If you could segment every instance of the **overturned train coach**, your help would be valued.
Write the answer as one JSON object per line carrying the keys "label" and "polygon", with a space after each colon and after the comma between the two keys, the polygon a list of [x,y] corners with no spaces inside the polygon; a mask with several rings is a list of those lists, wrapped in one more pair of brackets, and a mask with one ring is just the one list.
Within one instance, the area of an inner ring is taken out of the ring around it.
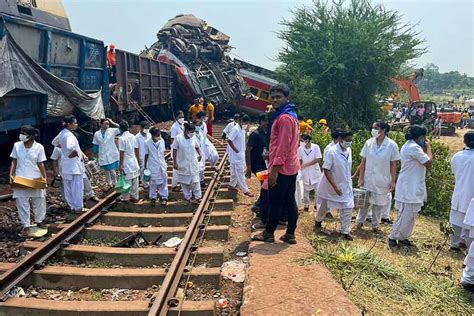
{"label": "overturned train coach", "polygon": [[[106,53],[107,49],[102,41],[94,39],[71,32],[68,19],[61,11],[61,2],[57,0],[37,0],[29,5],[13,0],[0,1],[0,145],[17,139],[18,129],[23,125],[31,125],[40,127],[42,141],[49,143],[51,136],[58,132],[60,118],[64,115],[72,113],[78,115],[80,123],[85,123],[84,129],[89,128],[100,118],[107,116],[116,119],[125,118],[135,121],[152,117],[165,119],[170,117],[173,98],[172,87],[172,69],[169,65],[128,52],[117,50],[117,83],[109,86],[109,74],[106,65]],[[39,5],[51,6],[53,2],[58,5],[49,11]]]}

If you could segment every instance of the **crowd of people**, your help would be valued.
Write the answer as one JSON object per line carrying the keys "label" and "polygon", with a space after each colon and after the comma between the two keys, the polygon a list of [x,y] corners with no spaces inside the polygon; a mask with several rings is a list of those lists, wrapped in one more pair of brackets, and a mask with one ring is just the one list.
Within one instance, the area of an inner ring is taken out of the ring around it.
{"label": "crowd of people", "polygon": [[[272,101],[271,111],[260,115],[257,128],[249,130],[250,118],[244,114],[236,114],[223,130],[222,139],[226,140],[230,166],[229,190],[239,190],[245,195],[253,197],[246,180],[255,174],[260,180],[260,191],[252,209],[259,219],[251,228],[259,231],[251,237],[254,241],[275,242],[274,232],[280,224],[286,226],[286,231],[279,240],[295,245],[299,209],[309,212],[314,194],[315,233],[330,234],[324,222],[329,217],[339,217],[341,237],[352,241],[352,216],[354,209],[358,211],[354,228],[362,230],[369,216],[373,233],[379,235],[381,223],[393,224],[388,239],[388,247],[413,247],[412,236],[417,216],[427,199],[426,170],[432,167],[433,157],[427,129],[418,125],[411,126],[406,135],[406,142],[400,150],[395,142],[389,138],[390,124],[376,120],[371,127],[371,137],[364,145],[360,154],[363,160],[352,174],[352,131],[338,128],[330,129],[325,118],[318,122],[324,131],[332,136],[332,141],[323,150],[311,139],[312,121],[305,120],[302,132],[295,105],[290,101],[290,90],[286,84],[277,84],[269,90]],[[114,188],[120,176],[130,184],[130,191],[121,198],[132,203],[138,203],[140,183],[147,191],[152,206],[158,201],[166,207],[168,199],[168,160],[173,160],[172,191],[182,192],[185,204],[197,204],[201,201],[206,161],[216,170],[219,156],[214,144],[221,141],[213,138],[214,106],[199,97],[188,111],[189,123],[181,110],[174,114],[176,119],[171,128],[171,158],[165,154],[165,143],[159,128],[146,122],[140,122],[140,132],[133,136],[128,121],[122,121],[118,124],[109,119],[102,119],[92,141],[94,159],[104,172],[108,188]],[[454,231],[451,237],[451,249],[469,248],[462,284],[471,289],[474,285],[474,188],[474,132],[467,132],[464,137],[465,149],[452,157],[452,167],[456,182],[452,202],[450,220]],[[64,198],[71,212],[79,213],[84,210],[84,197],[95,199],[85,167],[88,158],[81,149],[77,136],[77,120],[72,114],[63,118],[61,131],[52,142],[54,149],[52,157],[54,174],[61,177]],[[16,176],[32,179],[46,179],[45,154],[43,146],[37,142],[38,131],[30,126],[24,126],[11,154],[10,176],[13,182]],[[46,194],[44,189],[14,187],[14,195],[24,235],[29,235],[31,209],[37,226],[45,227]],[[398,215],[395,222],[391,223],[392,193]],[[353,188],[353,181],[357,181],[358,188]]]}

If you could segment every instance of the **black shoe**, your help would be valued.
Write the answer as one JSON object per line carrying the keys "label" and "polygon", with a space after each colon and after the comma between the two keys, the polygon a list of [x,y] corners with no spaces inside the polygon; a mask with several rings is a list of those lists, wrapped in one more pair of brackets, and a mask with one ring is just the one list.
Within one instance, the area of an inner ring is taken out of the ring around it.
{"label": "black shoe", "polygon": [[342,234],[342,237],[347,240],[350,241],[354,240],[353,239],[353,237],[349,234]]}
{"label": "black shoe", "polygon": [[150,204],[152,205],[150,206],[156,206],[156,199],[152,199]]}
{"label": "black shoe", "polygon": [[309,207],[305,207],[304,210],[304,212],[309,212]]}
{"label": "black shoe", "polygon": [[322,222],[317,222],[316,220],[314,227],[314,231],[317,232],[322,232]]}
{"label": "black shoe", "polygon": [[388,241],[388,245],[390,248],[394,248],[398,247],[398,243],[397,240],[391,239],[389,237]]}
{"label": "black shoe", "polygon": [[326,218],[331,219],[335,218],[334,217],[331,212],[329,212],[326,214]]}
{"label": "black shoe", "polygon": [[450,250],[456,252],[460,252],[461,250],[461,248],[460,247],[456,247],[452,246],[451,245]]}
{"label": "black shoe", "polygon": [[399,244],[400,244],[407,247],[414,247],[415,245],[414,243],[407,239],[404,240],[400,241],[399,240]]}
{"label": "black shoe", "polygon": [[289,221],[280,220],[279,223],[279,225],[286,226],[287,226],[288,222]]}
{"label": "black shoe", "polygon": [[381,221],[382,223],[387,224],[393,224],[393,221],[389,218],[382,218]]}
{"label": "black shoe", "polygon": [[366,220],[366,222],[372,222],[372,217],[367,217]]}

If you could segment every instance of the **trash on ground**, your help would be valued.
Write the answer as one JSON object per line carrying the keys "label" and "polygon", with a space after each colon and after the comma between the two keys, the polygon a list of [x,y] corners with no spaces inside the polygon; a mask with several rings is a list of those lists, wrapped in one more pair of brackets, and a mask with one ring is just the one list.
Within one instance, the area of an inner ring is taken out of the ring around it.
{"label": "trash on ground", "polygon": [[245,279],[245,273],[246,265],[244,262],[237,260],[233,260],[225,262],[222,266],[221,271],[221,273],[224,278],[228,279],[235,282],[243,282]]}
{"label": "trash on ground", "polygon": [[227,299],[223,298],[222,298],[218,300],[217,299],[216,306],[216,307],[220,309],[224,309],[229,307],[229,301]]}
{"label": "trash on ground", "polygon": [[172,237],[162,244],[166,247],[171,248],[177,247],[182,241],[182,239],[178,237]]}

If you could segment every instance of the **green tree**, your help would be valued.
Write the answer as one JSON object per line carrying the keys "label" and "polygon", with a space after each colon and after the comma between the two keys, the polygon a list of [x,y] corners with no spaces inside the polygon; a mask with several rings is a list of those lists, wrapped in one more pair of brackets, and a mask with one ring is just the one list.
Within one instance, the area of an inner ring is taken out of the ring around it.
{"label": "green tree", "polygon": [[358,0],[334,2],[330,3],[315,0],[312,6],[294,9],[292,19],[283,21],[284,30],[278,36],[286,43],[277,56],[283,65],[277,69],[280,80],[289,83],[292,89],[292,98],[299,107],[299,114],[317,119],[325,116],[332,125],[348,125],[354,128],[367,127],[376,117],[380,117],[377,95],[387,95],[391,86],[389,78],[397,74],[402,64],[421,55],[425,51],[420,46],[423,42],[410,25],[402,24],[400,16],[397,12],[387,10],[383,6],[371,4],[368,0]]}

